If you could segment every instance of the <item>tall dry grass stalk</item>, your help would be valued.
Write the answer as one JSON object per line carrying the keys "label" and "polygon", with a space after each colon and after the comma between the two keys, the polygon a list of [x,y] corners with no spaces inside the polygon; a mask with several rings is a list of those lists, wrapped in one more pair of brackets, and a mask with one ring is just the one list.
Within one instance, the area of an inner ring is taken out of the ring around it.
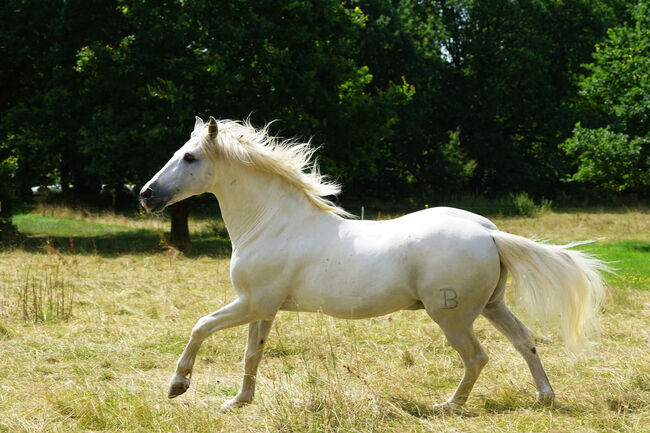
{"label": "tall dry grass stalk", "polygon": [[24,321],[30,323],[39,323],[64,321],[72,317],[72,310],[74,298],[74,287],[66,273],[67,263],[61,257],[55,262],[49,261],[38,265],[30,264],[18,271],[17,278],[13,278],[14,289],[5,287],[5,293],[13,291],[18,300],[14,305],[14,313],[21,316]]}

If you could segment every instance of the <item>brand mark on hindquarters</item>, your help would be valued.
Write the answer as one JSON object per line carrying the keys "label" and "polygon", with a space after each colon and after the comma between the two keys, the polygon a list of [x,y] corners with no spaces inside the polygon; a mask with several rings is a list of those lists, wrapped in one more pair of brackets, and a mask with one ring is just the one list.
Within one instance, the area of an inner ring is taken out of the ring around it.
{"label": "brand mark on hindquarters", "polygon": [[442,293],[443,299],[443,309],[452,309],[458,306],[457,294],[455,290],[450,288],[445,289],[439,289]]}

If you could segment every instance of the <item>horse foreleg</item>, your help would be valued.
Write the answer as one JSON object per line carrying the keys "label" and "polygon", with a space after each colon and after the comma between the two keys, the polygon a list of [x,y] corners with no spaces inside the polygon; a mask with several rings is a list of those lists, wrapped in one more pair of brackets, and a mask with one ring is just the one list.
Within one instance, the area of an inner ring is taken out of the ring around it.
{"label": "horse foreleg", "polygon": [[170,383],[170,387],[168,397],[173,398],[184,393],[189,387],[189,381],[195,358],[202,343],[207,337],[216,331],[248,323],[259,319],[258,315],[251,309],[249,303],[240,298],[226,306],[198,320],[196,324],[192,330],[190,339],[176,365],[175,371]]}
{"label": "horse foreleg", "polygon": [[231,410],[251,402],[254,396],[256,383],[256,376],[258,367],[263,355],[264,344],[265,344],[273,322],[272,320],[264,320],[255,322],[249,324],[248,340],[244,356],[244,372],[243,381],[240,389],[235,397],[225,402],[220,408],[224,411]]}

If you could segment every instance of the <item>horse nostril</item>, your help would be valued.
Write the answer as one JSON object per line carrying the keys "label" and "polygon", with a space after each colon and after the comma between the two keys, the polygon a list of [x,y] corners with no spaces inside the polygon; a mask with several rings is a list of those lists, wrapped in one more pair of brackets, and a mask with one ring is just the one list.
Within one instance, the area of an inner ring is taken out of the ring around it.
{"label": "horse nostril", "polygon": [[145,199],[149,199],[152,195],[153,194],[151,188],[147,188],[144,192],[141,193],[141,197]]}

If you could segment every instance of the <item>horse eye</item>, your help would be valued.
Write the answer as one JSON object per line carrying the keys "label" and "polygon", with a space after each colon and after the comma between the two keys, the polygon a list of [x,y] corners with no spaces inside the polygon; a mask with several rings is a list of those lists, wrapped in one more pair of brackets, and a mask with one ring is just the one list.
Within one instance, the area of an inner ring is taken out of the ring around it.
{"label": "horse eye", "polygon": [[185,153],[183,159],[185,161],[189,163],[194,162],[196,159],[194,155],[190,153]]}

